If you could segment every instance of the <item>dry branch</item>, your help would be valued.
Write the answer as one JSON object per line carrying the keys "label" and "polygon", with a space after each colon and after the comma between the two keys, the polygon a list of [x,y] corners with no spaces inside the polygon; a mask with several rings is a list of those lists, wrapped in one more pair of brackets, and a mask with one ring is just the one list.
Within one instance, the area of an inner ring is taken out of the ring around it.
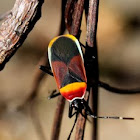
{"label": "dry branch", "polygon": [[77,37],[78,39],[80,35],[80,29],[82,16],[84,7],[84,0],[68,0],[66,6],[65,14],[65,18],[66,26],[70,34],[71,34]]}
{"label": "dry branch", "polygon": [[[90,84],[91,89],[90,90],[91,100],[92,106],[92,110],[94,115],[97,116],[98,102],[98,83],[99,77],[98,68],[98,64],[97,47],[96,36],[97,30],[98,16],[98,12],[99,0],[89,0],[89,7],[88,11],[86,9],[86,15],[88,12],[87,18],[87,27],[86,44],[86,48],[85,57],[86,64],[89,64],[86,67],[87,74],[88,84]],[[93,119],[93,127],[92,136],[92,140],[97,140],[97,119]]]}
{"label": "dry branch", "polygon": [[86,120],[80,113],[77,121],[76,131],[75,136],[75,140],[83,140],[84,138],[84,134],[86,122]]}
{"label": "dry branch", "polygon": [[[84,134],[86,122],[86,119],[80,114],[79,113],[79,117],[78,117],[76,129],[75,140],[83,140],[84,138]],[[89,92],[87,91],[85,95],[84,99],[87,101],[89,97]],[[85,112],[84,109],[82,113],[86,116],[84,117],[87,117]]]}
{"label": "dry branch", "polygon": [[55,113],[55,118],[54,119],[52,132],[51,136],[51,140],[58,140],[59,138],[60,129],[62,120],[63,113],[65,105],[65,98],[61,96],[58,98],[57,105],[57,107]]}
{"label": "dry branch", "polygon": [[8,62],[10,58],[14,55],[17,50],[22,44],[26,38],[29,32],[31,31],[35,24],[41,16],[41,7],[44,1],[45,0],[16,0],[16,1],[13,8],[10,13],[2,24],[0,28],[0,70],[2,70],[7,62]]}
{"label": "dry branch", "polygon": [[88,46],[93,47],[96,45],[96,35],[97,29],[98,15],[98,10],[99,0],[89,0],[89,7],[87,21],[87,36],[86,41]]}
{"label": "dry branch", "polygon": [[29,103],[36,99],[39,87],[41,81],[44,77],[45,73],[39,69],[39,66],[42,65],[47,66],[48,65],[48,61],[47,56],[45,53],[40,60],[36,67],[35,72],[33,79],[33,84],[31,90],[29,94],[29,96],[24,104],[26,105],[26,103],[28,103],[29,101]]}

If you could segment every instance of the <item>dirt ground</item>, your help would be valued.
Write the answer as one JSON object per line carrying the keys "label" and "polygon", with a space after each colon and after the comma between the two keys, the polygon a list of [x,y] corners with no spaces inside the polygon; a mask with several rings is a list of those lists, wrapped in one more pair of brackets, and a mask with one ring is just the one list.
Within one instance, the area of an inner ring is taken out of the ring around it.
{"label": "dirt ground", "polygon": [[[50,140],[50,138],[56,105],[57,103],[57,99],[47,100],[47,97],[52,90],[56,89],[55,80],[50,76],[45,76],[41,82],[39,87],[37,96],[34,102],[26,104],[24,103],[29,96],[33,86],[35,73],[38,68],[38,62],[47,50],[47,45],[52,38],[58,35],[60,20],[60,8],[61,4],[60,0],[45,0],[42,11],[42,16],[33,29],[22,46],[6,65],[4,69],[0,74],[0,140]],[[140,85],[140,34],[140,7],[139,9],[140,1],[136,0],[131,1],[123,0],[113,1],[115,0],[100,0],[99,14],[98,35],[97,33],[100,80],[101,80],[117,87],[130,89],[139,87]],[[111,116],[135,117],[135,121],[121,120],[98,120],[98,140],[140,140],[140,135],[139,131],[140,127],[140,94],[122,95],[109,92],[99,87],[99,103],[98,114],[104,116],[108,115]],[[64,113],[60,136],[60,140],[65,140],[69,134],[71,128],[75,118],[69,119],[68,116],[68,103],[67,101]],[[0,13],[4,13],[13,7],[15,0],[0,0]],[[87,120],[85,135],[85,140],[91,140],[91,123]],[[81,42],[84,43],[86,30],[85,24],[83,21],[82,28],[82,33]],[[16,110],[24,104],[25,104],[24,108]],[[71,139],[74,140],[74,132]]]}

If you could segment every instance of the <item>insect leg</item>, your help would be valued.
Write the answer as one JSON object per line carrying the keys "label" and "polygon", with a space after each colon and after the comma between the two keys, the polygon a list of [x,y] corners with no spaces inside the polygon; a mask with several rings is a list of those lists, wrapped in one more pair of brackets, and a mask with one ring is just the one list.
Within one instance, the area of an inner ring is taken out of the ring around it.
{"label": "insect leg", "polygon": [[77,108],[75,112],[72,114],[73,110],[73,107],[71,103],[70,102],[69,108],[69,112],[68,117],[70,118],[74,116],[75,114],[79,114],[80,113],[85,119],[86,117],[87,116],[83,114],[81,109]]}
{"label": "insect leg", "polygon": [[[52,76],[53,76],[53,74],[50,70],[49,67],[43,66],[41,64],[40,68],[42,71]],[[56,90],[54,90],[50,95],[48,98],[49,99],[51,99],[60,95],[60,93],[56,93]]]}
{"label": "insect leg", "polygon": [[86,101],[84,99],[82,100],[85,108],[86,114],[90,116],[94,114],[93,113]]}
{"label": "insect leg", "polygon": [[52,76],[53,76],[53,74],[50,70],[49,67],[45,66],[40,65],[42,66],[38,67],[44,72]]}
{"label": "insect leg", "polygon": [[79,42],[82,47],[86,48],[85,45],[80,42]]}
{"label": "insect leg", "polygon": [[56,89],[55,91],[54,89],[48,98],[49,99],[55,98],[56,97],[62,94],[58,93],[56,93]]}
{"label": "insect leg", "polygon": [[76,117],[72,128],[68,137],[67,140],[70,140],[70,138],[74,128],[78,118],[78,113],[76,113]]}
{"label": "insect leg", "polygon": [[71,102],[69,105],[69,110],[68,117],[71,118],[77,113],[77,111],[72,114],[73,110],[73,107]]}

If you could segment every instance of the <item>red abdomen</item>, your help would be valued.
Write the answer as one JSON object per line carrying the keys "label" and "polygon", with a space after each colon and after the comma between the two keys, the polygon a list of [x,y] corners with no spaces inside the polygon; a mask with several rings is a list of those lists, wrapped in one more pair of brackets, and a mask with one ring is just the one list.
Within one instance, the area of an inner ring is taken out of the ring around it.
{"label": "red abdomen", "polygon": [[63,86],[60,90],[60,92],[62,95],[63,96],[68,100],[71,101],[74,99],[79,98],[83,98],[84,94],[85,94],[86,88],[87,86],[85,82],[77,82],[69,84],[64,87]]}

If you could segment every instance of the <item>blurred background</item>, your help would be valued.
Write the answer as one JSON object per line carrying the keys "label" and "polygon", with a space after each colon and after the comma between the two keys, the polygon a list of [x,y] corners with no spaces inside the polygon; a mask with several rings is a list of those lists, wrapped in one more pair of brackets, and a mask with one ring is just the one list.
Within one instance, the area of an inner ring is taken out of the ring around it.
{"label": "blurred background", "polygon": [[[50,76],[45,76],[41,82],[39,87],[38,94],[33,104],[34,111],[29,109],[31,104],[26,105],[26,107],[18,111],[17,108],[21,107],[29,96],[33,86],[35,73],[38,68],[38,63],[41,58],[47,51],[47,45],[52,38],[58,35],[60,23],[61,5],[61,0],[45,0],[42,9],[42,16],[28,36],[25,42],[7,64],[3,71],[0,72],[0,140],[50,140],[51,131],[54,117],[54,113],[56,108],[57,98],[51,100],[47,100],[49,93],[56,88],[54,79]],[[120,0],[116,1],[112,0],[101,0],[99,7],[98,34],[97,32],[100,79],[101,80],[108,83],[113,86],[128,89],[140,87],[140,13],[140,0]],[[100,116],[106,115],[115,116],[134,117],[135,121],[111,120],[98,120],[98,140],[140,140],[140,135],[139,131],[140,127],[140,94],[123,95],[109,92],[99,87],[99,104],[98,113]],[[74,118],[70,119],[68,117],[68,103],[67,101],[64,113],[60,136],[60,140],[65,140],[68,136],[74,120]],[[4,13],[13,7],[15,0],[0,0],[0,13]],[[87,121],[85,135],[85,140],[91,140],[91,123]],[[86,30],[84,19],[83,20],[81,42],[84,43]],[[74,132],[71,138],[74,139]]]}

